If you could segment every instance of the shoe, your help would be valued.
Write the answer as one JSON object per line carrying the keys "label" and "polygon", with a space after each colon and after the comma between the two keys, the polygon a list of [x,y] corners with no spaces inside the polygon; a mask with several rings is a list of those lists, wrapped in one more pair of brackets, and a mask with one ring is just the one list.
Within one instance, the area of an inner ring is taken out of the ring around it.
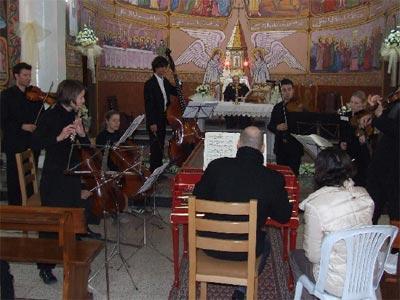
{"label": "shoe", "polygon": [[232,295],[232,300],[243,300],[245,299],[245,295],[242,291],[238,290],[235,290],[233,294]]}
{"label": "shoe", "polygon": [[51,284],[57,282],[57,279],[53,274],[51,270],[40,270],[39,275],[45,284]]}
{"label": "shoe", "polygon": [[100,237],[102,237],[100,233],[93,232],[92,230],[88,228],[87,231],[87,235],[86,233],[85,237],[98,240],[102,238]]}

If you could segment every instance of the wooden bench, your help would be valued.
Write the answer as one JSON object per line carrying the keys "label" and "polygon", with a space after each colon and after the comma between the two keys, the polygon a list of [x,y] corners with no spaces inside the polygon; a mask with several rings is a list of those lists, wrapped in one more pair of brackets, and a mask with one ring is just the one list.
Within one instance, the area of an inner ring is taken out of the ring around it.
{"label": "wooden bench", "polygon": [[103,245],[100,241],[76,241],[75,234],[81,234],[86,233],[86,223],[83,209],[77,208],[35,207],[7,206],[0,206],[0,230],[16,230],[29,231],[52,232],[58,233],[58,239],[51,239],[20,237],[0,237],[0,259],[11,262],[45,263],[54,264],[63,264],[64,270],[63,293],[63,299],[90,299],[91,297],[87,290],[90,268],[90,264],[101,250]]}

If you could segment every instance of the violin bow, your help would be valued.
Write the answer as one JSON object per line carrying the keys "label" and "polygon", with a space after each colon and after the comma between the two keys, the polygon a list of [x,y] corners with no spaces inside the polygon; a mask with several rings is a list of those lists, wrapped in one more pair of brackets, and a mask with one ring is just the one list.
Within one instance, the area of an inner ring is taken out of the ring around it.
{"label": "violin bow", "polygon": [[40,115],[42,112],[44,108],[44,103],[45,103],[47,98],[49,95],[54,84],[54,83],[52,80],[50,87],[43,100],[42,105],[35,119],[34,125],[37,125],[38,120]]}

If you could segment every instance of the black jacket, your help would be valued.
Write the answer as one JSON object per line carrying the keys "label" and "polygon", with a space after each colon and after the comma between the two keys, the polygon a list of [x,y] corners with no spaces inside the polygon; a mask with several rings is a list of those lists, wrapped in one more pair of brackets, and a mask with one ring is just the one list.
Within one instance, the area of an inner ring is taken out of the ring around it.
{"label": "black jacket", "polygon": [[[72,207],[76,205],[80,201],[81,183],[79,176],[65,175],[64,172],[67,168],[69,159],[70,159],[70,168],[80,162],[80,158],[79,153],[75,147],[70,157],[72,142],[69,138],[57,143],[56,139],[64,127],[73,123],[75,119],[75,112],[69,112],[60,105],[57,104],[45,112],[32,136],[32,148],[35,150],[45,149],[46,153],[44,162],[40,187],[40,191],[43,204],[47,206]],[[90,142],[86,136],[81,139],[77,134],[76,138],[82,143],[89,144]]]}
{"label": "black jacket", "polygon": [[1,108],[1,127],[3,134],[3,148],[5,152],[10,153],[22,152],[23,151],[30,147],[32,133],[25,131],[21,128],[22,124],[34,124],[36,118],[42,106],[42,102],[31,102],[26,99],[25,93],[20,90],[17,86],[14,86],[2,91],[0,100]]}
{"label": "black jacket", "polygon": [[271,119],[268,125],[268,129],[275,134],[274,154],[279,155],[284,155],[301,157],[304,154],[303,147],[290,133],[295,133],[296,126],[295,121],[292,117],[290,113],[286,113],[286,115],[288,126],[288,130],[283,132],[277,130],[277,125],[285,122],[285,117],[283,109],[284,102],[283,101],[276,104],[273,109],[271,115]]}
{"label": "black jacket", "polygon": [[97,135],[96,140],[96,145],[101,145],[105,146],[109,141],[110,146],[111,146],[117,142],[120,138],[122,134],[120,131],[116,131],[112,133],[111,133],[105,129],[104,129]]}
{"label": "black jacket", "polygon": [[[227,101],[235,101],[236,93],[233,83],[230,83],[226,88],[224,92],[224,100]],[[249,89],[244,83],[240,83],[238,89],[238,97],[243,97],[248,93]]]}
{"label": "black jacket", "polygon": [[[261,228],[269,217],[281,223],[285,223],[290,219],[291,213],[291,205],[288,200],[288,196],[284,186],[284,179],[282,175],[275,171],[266,168],[263,164],[263,156],[259,151],[249,147],[243,147],[238,150],[236,158],[222,158],[212,161],[208,166],[201,179],[196,185],[193,193],[198,198],[219,201],[248,202],[251,199],[258,199],[257,232],[257,256],[261,254],[264,238],[264,233]],[[229,260],[243,260],[247,259],[247,255],[243,253],[239,253],[207,251],[210,255]],[[206,217],[223,220],[232,220],[232,216],[210,214]],[[230,234],[217,234],[217,236],[229,238]]]}
{"label": "black jacket", "polygon": [[379,130],[382,134],[376,148],[371,161],[369,173],[372,178],[376,177],[380,177],[380,180],[389,182],[393,184],[400,184],[399,179],[399,172],[400,164],[399,160],[400,154],[400,140],[399,136],[400,126],[400,102],[398,101],[393,103],[384,111],[380,117],[374,119],[372,125]]}
{"label": "black jacket", "polygon": [[[159,126],[165,126],[165,119],[164,100],[162,92],[155,75],[153,75],[150,79],[145,82],[144,89],[145,112],[146,116],[146,124],[148,128],[151,125],[155,124]],[[164,76],[164,86],[167,97],[167,108],[170,103],[170,95],[177,95],[176,89]]]}

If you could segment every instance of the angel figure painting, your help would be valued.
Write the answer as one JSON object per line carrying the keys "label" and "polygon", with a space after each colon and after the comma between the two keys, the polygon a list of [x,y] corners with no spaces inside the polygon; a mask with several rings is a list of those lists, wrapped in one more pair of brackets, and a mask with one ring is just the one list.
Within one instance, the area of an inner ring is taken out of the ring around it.
{"label": "angel figure painting", "polygon": [[255,84],[265,84],[266,80],[270,80],[270,75],[268,69],[267,64],[264,59],[264,52],[262,48],[255,48],[253,51],[253,55],[254,59],[251,65],[251,73],[253,86]]}
{"label": "angel figure painting", "polygon": [[213,83],[218,82],[223,70],[222,59],[223,52],[219,48],[221,44],[225,39],[225,35],[222,31],[216,30],[193,29],[185,28],[180,29],[190,36],[197,39],[191,43],[187,49],[180,55],[176,61],[176,66],[192,63],[201,69],[205,70],[204,83]]}
{"label": "angel figure painting", "polygon": [[[260,49],[263,51],[258,51],[257,57],[253,63],[253,64],[258,65],[261,71],[263,72],[259,73],[260,77],[256,80],[261,80],[265,81],[264,77],[270,76],[268,71],[276,67],[281,64],[286,64],[289,68],[299,70],[305,72],[306,70],[305,68],[291,52],[284,45],[280,40],[291,35],[295,31],[273,31],[271,32],[256,32],[252,34],[251,39],[253,45],[255,49]],[[254,75],[253,76],[253,80],[255,80]]]}

